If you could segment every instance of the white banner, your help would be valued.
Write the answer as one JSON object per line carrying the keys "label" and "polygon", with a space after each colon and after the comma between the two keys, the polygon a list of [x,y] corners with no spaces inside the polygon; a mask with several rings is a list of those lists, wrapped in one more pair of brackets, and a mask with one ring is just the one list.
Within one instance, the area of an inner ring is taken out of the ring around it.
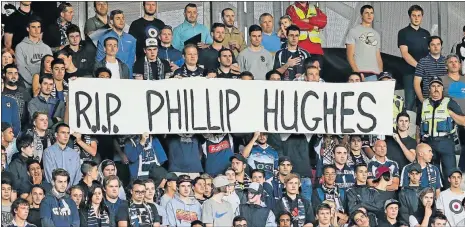
{"label": "white banner", "polygon": [[71,130],[86,134],[140,134],[147,132],[154,134],[189,133],[242,133],[258,131],[276,133],[356,134],[392,134],[394,81],[354,83],[315,83],[299,81],[247,81],[228,79],[207,79],[203,78],[181,79],[170,79],[158,81],[122,80],[87,78],[80,78],[70,82],[69,115]]}

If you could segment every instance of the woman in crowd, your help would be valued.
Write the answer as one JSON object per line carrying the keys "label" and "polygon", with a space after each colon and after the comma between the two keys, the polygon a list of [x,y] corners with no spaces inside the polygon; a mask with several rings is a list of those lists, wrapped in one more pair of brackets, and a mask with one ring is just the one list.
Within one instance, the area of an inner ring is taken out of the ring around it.
{"label": "woman in crowd", "polygon": [[72,186],[69,190],[69,194],[71,198],[76,204],[78,209],[81,209],[84,205],[83,193],[83,189],[80,186],[76,185],[74,186]]}
{"label": "woman in crowd", "polygon": [[2,50],[1,55],[1,65],[3,70],[4,66],[8,65],[9,64],[13,64],[15,60],[15,56],[9,52],[5,50]]}
{"label": "woman in crowd", "polygon": [[40,73],[38,74],[34,74],[33,77],[32,82],[32,86],[33,96],[36,97],[39,93],[40,92],[39,79],[45,75],[46,74],[52,74],[51,62],[54,60],[53,56],[48,54],[43,56],[41,62]]}
{"label": "woman in crowd", "polygon": [[435,216],[437,212],[435,201],[435,193],[433,189],[431,188],[424,188],[420,193],[418,207],[417,211],[412,215],[409,218],[409,226],[412,227],[417,227],[430,226],[430,223],[431,217]]}
{"label": "woman in crowd", "polygon": [[99,184],[98,184],[91,187],[89,191],[87,201],[89,202],[79,210],[80,220],[80,227],[106,227],[115,226],[114,220],[111,220],[109,210],[105,204],[103,199],[104,197],[104,191],[103,187]]}

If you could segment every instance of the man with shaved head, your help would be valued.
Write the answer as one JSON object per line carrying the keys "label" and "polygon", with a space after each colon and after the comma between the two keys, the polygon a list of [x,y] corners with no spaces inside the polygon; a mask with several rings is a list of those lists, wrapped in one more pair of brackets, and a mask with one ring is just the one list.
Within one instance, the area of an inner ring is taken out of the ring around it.
{"label": "man with shaved head", "polygon": [[416,161],[413,163],[407,165],[403,168],[400,186],[404,187],[409,185],[409,178],[408,174],[412,166],[417,163],[421,166],[420,188],[424,188],[428,187],[436,189],[436,196],[439,196],[441,185],[441,179],[439,169],[435,165],[429,164],[432,160],[433,154],[431,146],[425,143],[419,143],[416,148]]}
{"label": "man with shaved head", "polygon": [[387,186],[387,191],[394,191],[398,190],[399,184],[399,168],[397,162],[391,160],[386,157],[387,152],[387,148],[385,140],[379,140],[375,142],[373,150],[375,154],[372,159],[368,166],[368,186],[377,186],[373,182],[374,178],[375,180],[376,171],[379,167],[384,166],[388,167],[390,171],[392,180],[392,184]]}

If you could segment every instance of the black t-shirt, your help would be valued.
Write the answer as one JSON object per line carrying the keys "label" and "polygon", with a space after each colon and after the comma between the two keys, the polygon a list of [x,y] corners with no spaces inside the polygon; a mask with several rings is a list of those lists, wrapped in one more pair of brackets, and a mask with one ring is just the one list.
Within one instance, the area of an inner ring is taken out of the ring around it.
{"label": "black t-shirt", "polygon": [[136,47],[136,58],[138,59],[144,56],[145,55],[143,49],[145,42],[146,38],[157,38],[165,24],[164,22],[160,20],[155,18],[153,21],[148,21],[143,18],[140,18],[132,22],[129,29],[129,34],[131,34],[137,40]]}
{"label": "black t-shirt", "polygon": [[223,72],[219,67],[217,70],[217,78],[235,79],[240,79],[240,73],[231,69],[228,73]]}
{"label": "black t-shirt", "polygon": [[[133,74],[139,74],[143,76],[144,75],[145,67],[144,68],[145,62],[145,57],[141,57],[143,58],[139,58],[135,63],[133,67]],[[152,70],[153,80],[159,80],[160,78],[158,77],[159,71],[158,67],[157,62],[150,62],[151,68]],[[164,60],[165,59],[160,59],[163,65],[164,75],[171,72],[171,68],[168,61]]]}
{"label": "black t-shirt", "polygon": [[283,75],[283,80],[287,81],[291,81],[295,79],[297,74],[302,74],[302,76],[305,72],[304,60],[310,57],[310,55],[307,51],[300,48],[294,51],[290,51],[290,50],[286,48],[280,50],[276,52],[275,58],[274,65],[273,69],[277,69],[281,67],[287,63],[289,58],[292,57],[293,59],[296,58],[300,57],[301,59],[300,63],[292,67],[289,67]]}
{"label": "black t-shirt", "polygon": [[[389,159],[397,162],[399,166],[399,171],[402,171],[403,167],[410,163],[410,162],[405,156],[400,146],[393,138],[393,137],[388,136],[385,140],[387,147],[387,156]],[[417,146],[416,140],[412,138],[408,136],[404,138],[401,138],[402,143],[410,150],[411,149],[416,149],[416,144]]]}
{"label": "black t-shirt", "polygon": [[[428,31],[422,28],[416,30],[409,25],[398,32],[398,47],[405,44],[408,48],[408,53],[417,61],[426,56],[427,56],[429,52],[428,47],[428,43],[427,38],[431,35]],[[415,70],[415,68],[407,64],[408,73],[413,74]]]}
{"label": "black t-shirt", "polygon": [[160,223],[161,221],[160,217],[156,208],[154,204],[133,204],[128,207],[128,202],[120,205],[118,212],[116,216],[116,222],[123,221],[128,221],[128,226],[151,227],[154,225],[152,224],[156,222]]}
{"label": "black t-shirt", "polygon": [[[199,65],[203,65],[203,67],[206,71],[210,70],[214,70],[220,66],[219,63],[218,59],[219,51],[215,49],[214,49],[211,44],[209,47],[204,49],[200,50],[198,63]],[[233,52],[232,57],[232,64],[237,63],[237,61]],[[223,46],[221,50],[226,49]]]}
{"label": "black t-shirt", "polygon": [[28,34],[27,29],[27,25],[30,19],[33,14],[31,10],[29,13],[26,13],[19,8],[14,13],[9,16],[7,21],[5,24],[4,32],[7,33],[13,34],[12,46],[13,50],[15,49],[16,45],[20,43]]}

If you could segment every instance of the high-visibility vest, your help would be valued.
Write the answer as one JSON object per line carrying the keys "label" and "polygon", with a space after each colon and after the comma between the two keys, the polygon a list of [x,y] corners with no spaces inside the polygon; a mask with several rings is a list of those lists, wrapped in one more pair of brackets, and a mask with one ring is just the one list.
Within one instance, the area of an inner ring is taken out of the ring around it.
{"label": "high-visibility vest", "polygon": [[456,125],[449,113],[448,108],[448,104],[451,98],[444,97],[439,106],[435,108],[431,103],[429,98],[424,101],[422,105],[421,122],[420,131],[422,135],[426,135],[435,137],[439,137],[448,136],[455,133],[456,129]]}
{"label": "high-visibility vest", "polygon": [[396,119],[397,121],[397,115],[402,112],[404,111],[404,98],[398,95],[394,95],[393,104],[393,127],[396,128],[397,124]]}
{"label": "high-visibility vest", "polygon": [[[305,40],[308,38],[313,43],[317,43],[321,44],[322,40],[320,36],[320,32],[316,29],[312,29],[311,31],[301,31],[300,33],[299,40]],[[293,6],[298,17],[303,20],[303,19],[307,19],[317,15],[317,11],[315,6],[314,5],[310,5],[306,14],[299,8],[294,4]]]}

